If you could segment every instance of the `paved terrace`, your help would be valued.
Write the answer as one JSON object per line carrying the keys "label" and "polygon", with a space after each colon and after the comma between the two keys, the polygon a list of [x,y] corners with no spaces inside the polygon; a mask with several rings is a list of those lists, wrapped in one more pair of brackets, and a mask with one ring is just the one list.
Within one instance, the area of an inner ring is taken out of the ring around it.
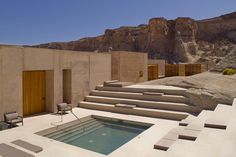
{"label": "paved terrace", "polygon": [[[195,141],[183,140],[179,139],[166,151],[153,149],[154,144],[163,137],[172,129],[178,127],[179,121],[166,120],[162,119],[144,117],[132,115],[119,114],[115,113],[100,111],[78,108],[74,108],[73,112],[80,118],[91,115],[91,114],[135,121],[145,122],[154,124],[153,126],[136,137],[107,156],[112,157],[128,157],[132,156],[139,157],[190,157],[200,156],[203,157],[217,157],[219,156],[224,157],[235,156],[236,152],[236,98],[232,106],[226,106],[228,113],[223,113],[228,115],[227,123],[227,130],[222,129],[204,128],[202,130]],[[32,155],[43,157],[50,157],[54,156],[61,157],[67,156],[72,157],[82,156],[83,157],[103,157],[104,155],[80,148],[50,139],[34,134],[35,133],[42,130],[53,127],[52,123],[59,125],[65,123],[75,120],[75,117],[71,114],[64,115],[63,123],[60,122],[60,116],[53,114],[46,114],[44,115],[29,117],[24,119],[24,127],[20,126],[9,130],[1,131],[0,134],[0,143],[5,143],[32,154],[33,153],[9,143],[17,139],[21,139],[44,148],[42,152]],[[202,111],[197,117],[193,117],[192,122],[196,124],[203,124],[215,111]]]}

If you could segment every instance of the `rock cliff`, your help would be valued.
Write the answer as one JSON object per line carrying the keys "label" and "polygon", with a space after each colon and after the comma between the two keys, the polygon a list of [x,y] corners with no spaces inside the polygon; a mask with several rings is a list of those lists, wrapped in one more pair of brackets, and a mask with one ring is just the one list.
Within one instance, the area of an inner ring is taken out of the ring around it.
{"label": "rock cliff", "polygon": [[56,42],[38,45],[34,47],[47,48],[81,51],[86,51],[103,52],[112,50],[135,51],[148,53],[149,58],[156,59],[166,59],[169,63],[178,62],[187,62],[191,63],[200,62],[202,63],[211,61],[215,64],[219,63],[227,55],[231,52],[236,52],[231,50],[233,50],[236,43],[236,12],[224,15],[215,18],[195,21],[194,19],[181,17],[174,20],[168,20],[164,18],[151,18],[147,24],[140,25],[136,27],[121,27],[117,29],[106,29],[104,35],[95,37],[85,38],[76,41],[66,42]]}

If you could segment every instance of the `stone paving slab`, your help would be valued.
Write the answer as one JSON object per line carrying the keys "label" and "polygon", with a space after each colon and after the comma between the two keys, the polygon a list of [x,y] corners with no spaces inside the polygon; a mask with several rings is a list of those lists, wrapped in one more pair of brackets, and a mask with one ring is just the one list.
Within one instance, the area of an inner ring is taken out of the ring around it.
{"label": "stone paving slab", "polygon": [[192,130],[184,129],[179,135],[179,139],[182,139],[195,141],[198,136],[200,132],[201,131]]}
{"label": "stone paving slab", "polygon": [[35,156],[28,153],[23,151],[11,146],[4,143],[1,143],[0,146],[0,155],[4,157],[33,157]]}
{"label": "stone paving slab", "polygon": [[165,139],[176,141],[178,138],[178,134],[169,132],[170,133],[168,133],[162,138]]}
{"label": "stone paving slab", "polygon": [[160,140],[154,145],[154,149],[157,149],[167,151],[169,148],[175,141],[166,139],[162,139]]}
{"label": "stone paving slab", "polygon": [[203,129],[203,125],[200,125],[190,124],[184,129],[190,130],[201,131]]}
{"label": "stone paving slab", "polygon": [[206,127],[220,129],[226,129],[227,127],[227,122],[225,120],[219,119],[207,119],[204,125]]}
{"label": "stone paving slab", "polygon": [[38,153],[42,151],[43,150],[42,147],[37,146],[22,140],[16,140],[12,142],[10,142],[18,146],[33,152],[36,153]]}

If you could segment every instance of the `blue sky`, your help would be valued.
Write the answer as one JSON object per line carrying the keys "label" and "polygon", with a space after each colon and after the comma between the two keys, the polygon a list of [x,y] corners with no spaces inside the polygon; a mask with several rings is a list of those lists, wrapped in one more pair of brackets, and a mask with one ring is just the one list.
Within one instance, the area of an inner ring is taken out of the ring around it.
{"label": "blue sky", "polygon": [[236,11],[236,0],[0,0],[0,43],[5,44],[27,45],[57,41],[67,41],[76,40],[85,37],[103,34],[105,29],[110,28],[116,28],[122,26],[134,26],[147,23],[149,18],[156,17],[164,17],[168,19],[174,19],[178,17],[191,17],[195,19],[201,19],[213,17]]}

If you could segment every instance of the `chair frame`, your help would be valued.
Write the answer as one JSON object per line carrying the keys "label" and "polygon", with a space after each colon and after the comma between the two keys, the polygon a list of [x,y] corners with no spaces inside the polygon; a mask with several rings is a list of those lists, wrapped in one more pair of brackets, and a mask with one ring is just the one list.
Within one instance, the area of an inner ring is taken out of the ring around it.
{"label": "chair frame", "polygon": [[57,105],[57,115],[60,111],[62,113],[60,114],[65,114],[67,110],[68,111],[71,111],[72,113],[72,106],[66,103],[67,105],[66,109],[61,109],[59,105],[62,103],[58,104]]}
{"label": "chair frame", "polygon": [[[4,113],[4,122],[7,122],[5,123],[10,124],[10,128],[17,124],[18,123],[22,123],[22,127],[24,123],[23,122],[23,116],[18,115],[17,118],[10,120],[8,120],[6,116],[9,114],[16,113],[17,113],[15,110],[14,112],[10,112]],[[14,122],[13,121],[13,120],[18,120]]]}

